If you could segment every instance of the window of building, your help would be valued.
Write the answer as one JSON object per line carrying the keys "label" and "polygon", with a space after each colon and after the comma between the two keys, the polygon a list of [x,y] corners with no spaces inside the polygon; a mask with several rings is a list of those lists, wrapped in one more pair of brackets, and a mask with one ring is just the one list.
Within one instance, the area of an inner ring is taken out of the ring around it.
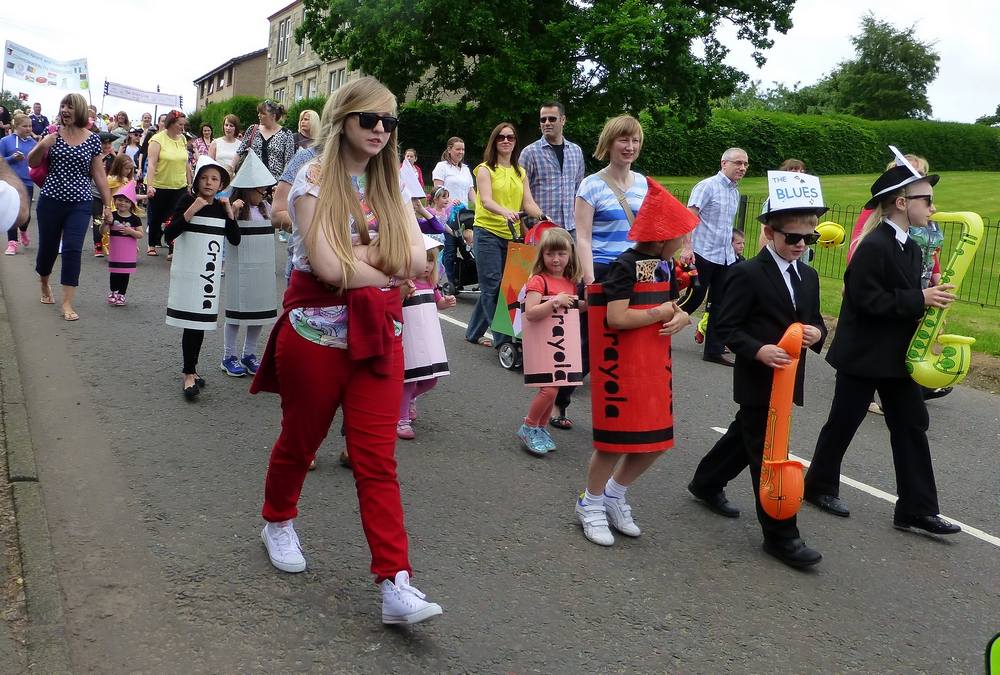
{"label": "window of building", "polygon": [[346,69],[342,68],[330,72],[329,79],[329,92],[332,93],[340,87],[346,82]]}
{"label": "window of building", "polygon": [[206,81],[202,81],[200,87],[200,94],[202,98],[206,95],[206,91],[207,87]]}
{"label": "window of building", "polygon": [[273,99],[277,102],[283,102],[285,97],[285,87],[279,88],[274,90]]}
{"label": "window of building", "polygon": [[232,66],[228,70],[226,77],[226,81],[231,87],[233,84],[233,79],[234,71]]}
{"label": "window of building", "polygon": [[299,56],[303,56],[305,54],[306,48],[306,42],[304,38],[299,44],[299,50],[298,52]]}
{"label": "window of building", "polygon": [[294,100],[297,101],[303,99],[303,84],[300,80],[294,84]]}
{"label": "window of building", "polygon": [[208,93],[209,95],[213,93],[214,89],[214,80],[209,80],[208,85]]}
{"label": "window of building", "polygon": [[307,83],[307,95],[310,97],[315,97],[317,94],[317,78],[310,78]]}
{"label": "window of building", "polygon": [[289,43],[291,35],[291,18],[289,17],[279,22],[278,27],[278,37],[276,51],[276,60],[279,64],[287,62],[288,58]]}
{"label": "window of building", "polygon": [[217,89],[221,90],[225,87],[226,79],[225,73],[220,73],[218,79]]}

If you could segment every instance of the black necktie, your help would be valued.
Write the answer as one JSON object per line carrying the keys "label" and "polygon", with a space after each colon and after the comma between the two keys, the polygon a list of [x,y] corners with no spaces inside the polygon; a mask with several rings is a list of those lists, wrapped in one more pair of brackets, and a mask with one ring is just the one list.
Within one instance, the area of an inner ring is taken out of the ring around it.
{"label": "black necktie", "polygon": [[801,289],[801,279],[798,274],[796,267],[794,263],[790,263],[787,268],[790,283],[792,290],[792,299],[793,305],[798,312],[798,301],[800,297]]}

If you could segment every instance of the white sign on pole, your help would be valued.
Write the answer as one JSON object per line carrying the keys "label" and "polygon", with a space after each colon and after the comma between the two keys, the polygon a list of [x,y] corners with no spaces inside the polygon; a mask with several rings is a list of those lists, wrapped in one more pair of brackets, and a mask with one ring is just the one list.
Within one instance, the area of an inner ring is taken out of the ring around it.
{"label": "white sign on pole", "polygon": [[104,91],[106,96],[147,104],[178,108],[182,108],[182,97],[177,95],[148,91],[105,80]]}
{"label": "white sign on pole", "polygon": [[17,44],[8,40],[5,44],[5,48],[3,68],[5,76],[11,76],[21,81],[75,91],[89,90],[89,75],[86,58],[63,61],[56,60]]}

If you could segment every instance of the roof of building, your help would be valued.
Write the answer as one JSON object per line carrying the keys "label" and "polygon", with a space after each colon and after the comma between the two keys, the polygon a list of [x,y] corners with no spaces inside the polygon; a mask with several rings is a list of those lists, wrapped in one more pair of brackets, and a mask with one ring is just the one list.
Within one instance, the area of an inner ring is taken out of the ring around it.
{"label": "roof of building", "polygon": [[268,52],[266,47],[231,59],[193,80],[196,85],[223,70],[259,56],[265,55]]}
{"label": "roof of building", "polygon": [[302,0],[294,0],[294,1],[283,7],[271,15],[267,17],[268,21],[272,20],[276,17],[284,13],[295,6],[301,4]]}

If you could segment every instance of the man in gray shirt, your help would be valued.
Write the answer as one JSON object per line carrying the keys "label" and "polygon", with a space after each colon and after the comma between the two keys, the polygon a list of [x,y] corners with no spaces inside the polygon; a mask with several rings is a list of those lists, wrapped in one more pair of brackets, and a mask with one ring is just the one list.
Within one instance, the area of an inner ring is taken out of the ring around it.
{"label": "man in gray shirt", "polygon": [[713,331],[711,309],[714,303],[721,302],[728,269],[737,260],[732,245],[733,222],[739,206],[738,182],[746,173],[749,165],[747,153],[741,148],[730,148],[722,155],[720,172],[700,182],[694,187],[688,201],[688,207],[700,220],[693,233],[691,247],[683,250],[681,261],[694,261],[698,272],[699,287],[695,289],[682,305],[683,310],[691,314],[700,306],[707,293],[709,318],[706,334],[703,360],[733,367],[733,361],[724,356],[724,343],[723,338]]}

